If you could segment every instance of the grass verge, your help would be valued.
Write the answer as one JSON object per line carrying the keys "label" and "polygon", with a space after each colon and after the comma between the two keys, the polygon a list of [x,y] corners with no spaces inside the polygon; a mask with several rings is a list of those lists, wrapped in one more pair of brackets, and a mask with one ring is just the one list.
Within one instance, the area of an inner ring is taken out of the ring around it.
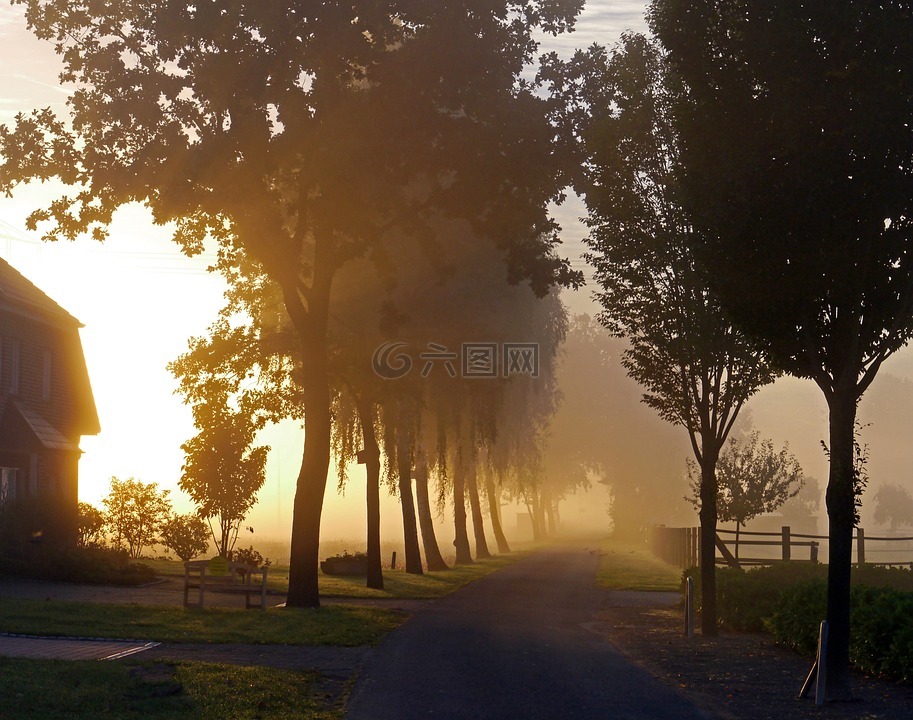
{"label": "grass verge", "polygon": [[407,615],[399,611],[370,607],[337,605],[311,609],[270,609],[265,611],[236,609],[102,604],[5,598],[0,605],[0,632],[73,637],[132,638],[165,642],[239,643],[352,646],[376,644],[385,633],[402,623]]}
{"label": "grass verge", "polygon": [[299,719],[316,720],[340,720],[342,708],[338,698],[327,698],[316,674],[257,667],[244,667],[203,663],[156,664],[126,664],[117,662],[37,660],[0,657],[0,697],[4,698],[2,717],[20,720],[42,720],[49,718],[88,720],[106,716],[124,720],[191,719],[213,719],[217,718],[277,720]]}
{"label": "grass verge", "polygon": [[645,591],[679,591],[681,584],[681,570],[658,559],[643,546],[634,543],[610,539],[600,542],[601,562],[596,577],[597,585],[611,589]]}
{"label": "grass verge", "polygon": [[[365,587],[366,577],[353,576],[348,577],[319,574],[320,596],[327,597],[421,599],[430,599],[444,596],[472,581],[491,573],[528,555],[530,551],[525,550],[476,562],[470,565],[456,566],[447,571],[427,572],[421,576],[409,574],[402,570],[384,569],[384,590],[377,590]],[[158,575],[183,577],[184,571],[182,563],[167,560],[157,559],[141,561],[154,569]],[[283,593],[288,589],[288,566],[272,566],[268,575],[268,588]]]}

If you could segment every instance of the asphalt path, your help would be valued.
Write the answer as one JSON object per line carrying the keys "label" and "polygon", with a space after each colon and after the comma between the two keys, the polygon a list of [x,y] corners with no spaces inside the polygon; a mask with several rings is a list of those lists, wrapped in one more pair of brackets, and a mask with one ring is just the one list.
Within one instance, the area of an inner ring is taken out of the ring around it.
{"label": "asphalt path", "polygon": [[606,602],[607,593],[593,586],[599,558],[581,549],[555,549],[539,552],[478,581],[419,611],[369,654],[349,700],[346,720],[406,720],[433,718],[437,720],[618,719],[687,719],[708,718],[681,695],[629,661],[595,630],[599,607]]}

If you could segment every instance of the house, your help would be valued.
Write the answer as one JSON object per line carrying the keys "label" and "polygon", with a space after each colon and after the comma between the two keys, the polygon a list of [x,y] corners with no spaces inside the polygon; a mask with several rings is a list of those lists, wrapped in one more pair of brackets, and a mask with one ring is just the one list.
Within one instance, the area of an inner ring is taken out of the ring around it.
{"label": "house", "polygon": [[72,517],[75,527],[81,436],[98,434],[100,426],[79,334],[82,324],[5,261],[0,258],[0,504],[6,507],[32,499],[37,506],[60,511],[63,517]]}

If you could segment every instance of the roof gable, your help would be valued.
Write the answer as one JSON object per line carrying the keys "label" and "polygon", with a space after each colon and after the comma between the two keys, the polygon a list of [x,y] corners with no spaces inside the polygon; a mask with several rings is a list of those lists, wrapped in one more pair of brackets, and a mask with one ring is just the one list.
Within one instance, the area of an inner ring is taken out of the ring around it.
{"label": "roof gable", "polygon": [[0,257],[0,304],[36,313],[46,320],[59,323],[74,324],[81,327],[81,323],[7,262]]}

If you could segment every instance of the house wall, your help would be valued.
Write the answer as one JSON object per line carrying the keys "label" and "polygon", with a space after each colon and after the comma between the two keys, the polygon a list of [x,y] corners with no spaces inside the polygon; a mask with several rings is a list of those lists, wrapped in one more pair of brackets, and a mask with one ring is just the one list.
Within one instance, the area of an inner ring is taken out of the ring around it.
{"label": "house wall", "polygon": [[[7,422],[0,430],[0,465],[19,468],[17,499],[38,498],[51,510],[58,509],[64,512],[53,514],[58,520],[74,527],[78,500],[78,468],[79,452],[51,449],[40,445],[10,403],[17,399],[38,413],[76,447],[86,426],[85,395],[92,401],[85,374],[85,363],[76,325],[64,327],[42,321],[38,318],[0,310],[0,421]],[[18,378],[18,392],[13,393],[13,352],[16,339],[19,345]],[[49,395],[44,397],[45,352],[50,351],[51,367]],[[72,528],[58,528],[68,537]],[[94,402],[91,406],[94,417]]]}
{"label": "house wall", "polygon": [[[4,413],[11,398],[18,397],[34,408],[62,434],[75,443],[79,442],[79,421],[82,400],[72,382],[72,366],[74,362],[83,363],[76,329],[66,329],[38,322],[29,318],[9,313],[0,313],[0,417]],[[19,390],[17,395],[12,395],[13,365],[12,358],[15,338],[19,340]],[[44,369],[44,351],[51,351],[51,372],[50,395],[48,400],[43,399]],[[81,356],[74,359],[74,338]]]}

